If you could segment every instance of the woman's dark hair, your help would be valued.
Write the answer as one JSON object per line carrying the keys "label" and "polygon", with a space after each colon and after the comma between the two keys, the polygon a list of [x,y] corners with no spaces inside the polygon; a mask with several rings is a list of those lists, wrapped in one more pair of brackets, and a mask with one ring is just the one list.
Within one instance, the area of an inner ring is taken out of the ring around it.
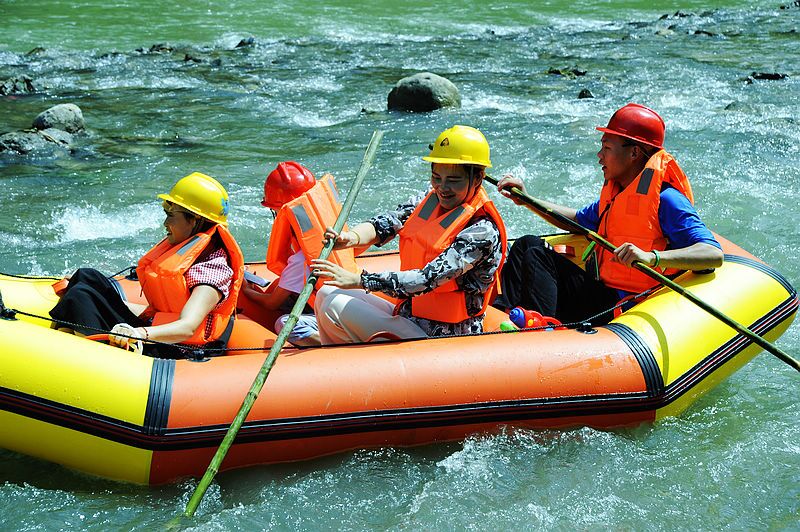
{"label": "woman's dark hair", "polygon": [[163,203],[164,211],[179,212],[188,220],[195,220],[197,221],[192,232],[193,235],[207,230],[217,223],[215,222],[192,212],[172,202],[165,200]]}

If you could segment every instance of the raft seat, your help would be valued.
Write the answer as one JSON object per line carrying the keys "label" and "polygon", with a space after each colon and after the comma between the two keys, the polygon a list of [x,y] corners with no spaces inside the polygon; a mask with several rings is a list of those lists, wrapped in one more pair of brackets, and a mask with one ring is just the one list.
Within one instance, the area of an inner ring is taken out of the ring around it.
{"label": "raft seat", "polygon": [[[241,314],[236,317],[236,320],[228,344],[228,348],[227,355],[235,355],[259,353],[271,348],[277,336],[276,334],[249,317]],[[242,349],[242,348],[253,347],[257,349]]]}

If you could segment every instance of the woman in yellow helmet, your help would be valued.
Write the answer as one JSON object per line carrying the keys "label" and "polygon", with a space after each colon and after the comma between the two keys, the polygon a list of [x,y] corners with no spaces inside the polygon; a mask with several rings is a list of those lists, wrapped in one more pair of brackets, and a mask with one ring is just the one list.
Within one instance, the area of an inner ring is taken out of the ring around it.
{"label": "woman in yellow helmet", "polygon": [[[166,237],[140,259],[136,271],[148,304],[144,306],[124,301],[112,281],[96,270],[83,267],[75,272],[59,302],[49,313],[56,320],[69,323],[78,334],[93,334],[100,330],[111,330],[110,343],[120,346],[127,345],[130,337],[169,343],[180,343],[224,349],[232,327],[236,302],[241,285],[244,268],[242,252],[227,229],[228,195],[220,183],[205,174],[193,173],[179,180],[168,194],[159,194],[166,216],[165,223]],[[160,357],[180,357],[184,353],[179,349],[161,349],[157,351]]]}
{"label": "woman in yellow helmet", "polygon": [[[319,260],[312,262],[317,274],[326,280],[316,299],[315,307],[322,343],[335,343],[367,341],[381,333],[402,338],[478,333],[483,331],[483,318],[493,292],[506,249],[506,239],[503,221],[481,185],[486,168],[491,166],[488,143],[482,133],[475,128],[457,125],[441,133],[424,159],[431,163],[430,192],[399,206],[396,210],[373,218],[339,234],[328,229],[325,235],[336,240],[335,249],[384,244],[396,236],[400,237],[401,271],[352,273],[328,261]],[[401,301],[396,305],[367,292],[379,292]]]}

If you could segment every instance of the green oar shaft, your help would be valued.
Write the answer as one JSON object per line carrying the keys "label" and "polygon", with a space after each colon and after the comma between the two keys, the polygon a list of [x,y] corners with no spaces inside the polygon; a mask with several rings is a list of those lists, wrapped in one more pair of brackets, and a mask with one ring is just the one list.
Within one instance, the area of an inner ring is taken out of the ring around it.
{"label": "green oar shaft", "polygon": [[[732,328],[795,369],[800,372],[800,363],[787,353],[757,334],[699,298],[691,292],[650,267],[641,261],[635,261],[632,266],[646,275],[673,290]],[[526,194],[516,187],[509,189],[513,195],[532,207],[539,212],[568,227],[575,233],[584,235],[612,253],[617,247],[594,231],[588,229],[571,219],[549,208],[534,198]],[[499,184],[498,180],[487,175],[486,180],[495,185]]]}
{"label": "green oar shaft", "polygon": [[[288,319],[274,343],[258,374],[252,384],[240,408],[205,473],[187,504],[184,515],[188,517],[193,516],[210,484],[219,470],[220,466],[259,394],[275,362],[287,339],[297,322],[318,280],[314,276],[310,276],[300,293]],[[334,229],[338,234],[344,225],[364,179],[375,157],[383,132],[378,130],[374,132],[364,156],[358,173],[334,225]],[[325,244],[319,258],[327,259],[333,249],[334,241],[329,239]]]}

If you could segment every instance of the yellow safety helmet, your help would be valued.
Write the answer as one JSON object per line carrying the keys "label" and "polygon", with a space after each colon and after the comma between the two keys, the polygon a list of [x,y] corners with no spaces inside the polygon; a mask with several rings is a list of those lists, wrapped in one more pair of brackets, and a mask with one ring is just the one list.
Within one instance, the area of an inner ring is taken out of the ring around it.
{"label": "yellow safety helmet", "polygon": [[483,166],[488,168],[492,166],[490,159],[490,148],[484,135],[476,128],[460,125],[455,125],[441,133],[431,147],[431,153],[422,159],[433,163],[454,164],[470,164]]}
{"label": "yellow safety helmet", "polygon": [[168,194],[160,194],[157,198],[174,203],[202,217],[223,225],[227,225],[227,216],[229,209],[229,197],[224,187],[212,177],[199,172],[195,172],[180,179],[172,188]]}

